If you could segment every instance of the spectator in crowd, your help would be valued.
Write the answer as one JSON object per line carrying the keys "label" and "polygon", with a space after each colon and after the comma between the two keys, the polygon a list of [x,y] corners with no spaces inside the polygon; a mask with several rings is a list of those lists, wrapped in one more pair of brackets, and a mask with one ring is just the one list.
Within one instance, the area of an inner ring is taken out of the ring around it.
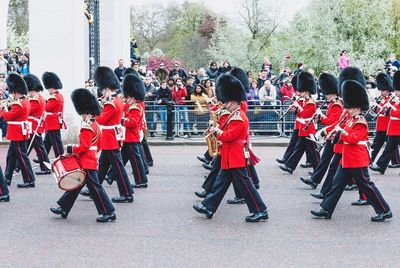
{"label": "spectator in crowd", "polygon": [[208,79],[204,81],[204,85],[205,91],[209,99],[210,98],[211,98],[215,96],[213,87],[212,86],[212,81],[209,79]]}
{"label": "spectator in crowd", "polygon": [[171,101],[172,96],[171,95],[171,90],[168,86],[166,82],[167,81],[161,81],[160,86],[160,87],[157,91],[156,99],[157,101],[158,106],[157,108],[158,114],[162,123],[161,126],[163,131],[166,131],[166,106],[169,101]]}
{"label": "spectator in crowd", "polygon": [[398,69],[400,69],[400,61],[396,59],[396,55],[394,53],[390,53],[388,59],[385,63],[385,69],[389,69],[393,66],[397,68]]}
{"label": "spectator in crowd", "polygon": [[219,68],[219,75],[231,71],[232,68],[230,64],[226,59],[225,61],[223,61],[222,67]]}
{"label": "spectator in crowd", "polygon": [[197,71],[196,79],[195,84],[200,84],[204,81],[208,79],[210,79],[206,73],[205,69],[203,68],[199,68]]}
{"label": "spectator in crowd", "polygon": [[209,78],[212,79],[216,80],[218,78],[219,74],[219,70],[218,66],[216,62],[211,62],[210,66],[206,73]]}
{"label": "spectator in crowd", "polygon": [[169,75],[169,71],[167,70],[164,62],[162,62],[159,64],[159,68],[156,69],[155,73],[156,79],[160,82],[168,79]]}
{"label": "spectator in crowd", "polygon": [[277,97],[276,89],[272,84],[270,80],[266,80],[264,84],[265,85],[261,87],[259,91],[259,97],[262,106],[267,106],[276,105],[276,95]]}
{"label": "spectator in crowd", "polygon": [[267,66],[268,68],[268,69],[271,73],[272,71],[272,63],[271,63],[269,58],[267,55],[264,59],[264,61],[261,68],[263,70],[264,68],[265,70]]}
{"label": "spectator in crowd", "polygon": [[366,84],[366,91],[368,95],[369,102],[372,103],[376,102],[377,98],[381,95],[379,89],[378,91],[377,86],[375,82],[373,81],[367,81]]}
{"label": "spectator in crowd", "polygon": [[136,51],[138,47],[136,42],[135,38],[133,38],[130,43],[130,58],[132,62],[137,59]]}
{"label": "spectator in crowd", "polygon": [[126,67],[124,65],[124,61],[123,59],[119,59],[118,63],[118,67],[114,70],[114,72],[119,80],[121,83],[122,81],[123,80],[126,69]]}
{"label": "spectator in crowd", "polygon": [[26,56],[22,54],[18,57],[19,59],[19,63],[18,61],[19,68],[18,73],[21,73],[19,74],[24,75],[29,74],[29,62]]}
{"label": "spectator in crowd", "polygon": [[186,87],[187,95],[188,95],[186,99],[186,100],[190,100],[191,99],[191,95],[194,91],[194,78],[192,76],[188,76],[186,80]]}
{"label": "spectator in crowd", "polygon": [[250,83],[250,86],[249,91],[250,92],[246,93],[247,99],[248,104],[251,105],[259,105],[258,101],[256,101],[256,91],[258,95],[258,91],[257,82],[254,81]]}
{"label": "spectator in crowd", "polygon": [[284,83],[280,89],[281,102],[284,103],[284,102],[289,100],[292,99],[295,93],[295,90],[293,86],[289,77],[287,77],[284,81]]}
{"label": "spectator in crowd", "polygon": [[[5,76],[4,74],[0,74],[0,99],[5,99],[9,98],[9,94],[7,89],[7,85],[5,81]],[[3,116],[0,119],[1,137],[3,140],[6,136],[7,132],[7,124]]]}
{"label": "spectator in crowd", "polygon": [[4,51],[2,50],[0,50],[0,74],[6,74],[7,72],[7,68],[8,62],[6,58],[5,57]]}
{"label": "spectator in crowd", "polygon": [[132,64],[131,68],[135,70],[140,77],[143,78],[146,76],[146,73],[144,72],[143,71],[140,67],[140,61],[136,60],[135,59],[132,63]]}
{"label": "spectator in crowd", "polygon": [[86,89],[87,89],[97,98],[101,96],[101,91],[99,96],[99,91],[97,87],[96,85],[95,87],[94,80],[92,79],[88,79],[85,84]]}
{"label": "spectator in crowd", "polygon": [[147,104],[145,108],[145,115],[148,128],[149,131],[151,136],[154,137],[156,128],[156,124],[154,123],[156,120],[155,116],[156,118],[154,103],[155,100],[157,95],[157,91],[153,83],[153,80],[151,76],[147,76],[144,78],[145,96],[145,100]]}
{"label": "spectator in crowd", "polygon": [[182,78],[178,78],[176,81],[175,85],[172,87],[171,91],[172,97],[172,101],[177,105],[175,108],[175,120],[178,124],[178,132],[181,126],[183,125],[184,136],[185,135],[191,136],[191,132],[189,130],[188,110],[186,105],[186,101],[187,93],[186,88],[184,87]]}
{"label": "spectator in crowd", "polygon": [[306,66],[305,64],[300,62],[301,63],[297,63],[297,68],[294,72],[294,75],[297,76],[301,71],[305,70]]}
{"label": "spectator in crowd", "polygon": [[340,54],[338,61],[339,71],[340,69],[340,71],[349,66],[350,66],[350,60],[347,54],[347,51],[344,49],[343,49]]}
{"label": "spectator in crowd", "polygon": [[266,80],[267,81],[269,79],[268,76],[269,74],[267,70],[263,69],[264,70],[261,70],[258,80],[257,79],[258,88],[260,88],[264,86]]}
{"label": "spectator in crowd", "polygon": [[170,89],[174,86],[175,82],[175,79],[173,78],[169,78],[167,82],[167,84]]}
{"label": "spectator in crowd", "polygon": [[194,124],[196,127],[196,133],[199,129],[203,131],[207,128],[207,126],[209,118],[207,107],[207,98],[208,98],[204,88],[201,84],[197,84],[194,91],[190,96],[191,101],[195,104],[195,108],[194,109],[195,113],[194,120]]}
{"label": "spectator in crowd", "polygon": [[174,67],[174,69],[170,71],[169,77],[171,78],[175,78],[173,77],[176,76],[180,78],[186,79],[188,75],[187,75],[186,71],[182,68],[181,68],[179,63],[177,62],[175,62]]}

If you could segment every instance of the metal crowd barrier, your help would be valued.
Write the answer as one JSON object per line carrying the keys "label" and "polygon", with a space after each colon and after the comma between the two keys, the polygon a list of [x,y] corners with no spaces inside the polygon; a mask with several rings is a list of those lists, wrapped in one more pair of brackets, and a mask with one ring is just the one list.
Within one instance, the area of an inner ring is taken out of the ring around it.
{"label": "metal crowd barrier", "polygon": [[[174,137],[189,138],[203,138],[202,134],[208,126],[209,120],[209,112],[206,106],[201,109],[196,105],[190,104],[180,105],[170,102],[167,104],[160,104],[153,102],[146,102],[146,109],[145,114],[150,136],[165,136],[171,139]],[[282,103],[278,101],[273,105],[248,105],[247,115],[250,122],[250,132],[252,136],[269,137],[289,137],[293,131],[296,117],[294,112],[290,111],[281,119],[282,116],[291,103]],[[373,135],[375,131],[375,126],[376,122],[372,118],[372,116],[367,115],[367,119],[369,127],[370,134]],[[325,126],[321,124],[317,124],[318,130]],[[326,107],[324,107],[323,111],[326,112]],[[320,105],[322,102],[318,102]]]}

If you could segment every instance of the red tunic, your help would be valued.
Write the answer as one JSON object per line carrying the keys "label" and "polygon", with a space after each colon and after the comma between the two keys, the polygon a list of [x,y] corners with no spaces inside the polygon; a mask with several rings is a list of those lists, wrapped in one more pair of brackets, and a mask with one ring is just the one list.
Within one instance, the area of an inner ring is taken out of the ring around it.
{"label": "red tunic", "polygon": [[[247,162],[244,153],[244,146],[247,138],[249,126],[249,122],[247,116],[243,110],[238,109],[229,115],[223,114],[220,120],[223,124],[221,127],[222,132],[218,133],[218,140],[222,141],[221,150],[221,169],[240,168],[247,166]],[[224,120],[228,120],[225,123]]]}
{"label": "red tunic", "polygon": [[[298,122],[299,123],[298,127],[299,131],[299,136],[302,137],[309,137],[310,134],[315,134],[316,132],[315,125],[313,121],[308,127],[307,130],[304,130],[305,127],[315,114],[316,110],[316,104],[314,99],[310,98],[300,103],[303,109],[302,111],[298,110],[296,121],[296,123]],[[302,123],[303,119],[306,123]]]}
{"label": "red tunic", "polygon": [[29,100],[31,107],[30,113],[28,119],[32,124],[32,131],[34,131],[37,129],[37,134],[42,134],[44,131],[44,122],[42,121],[40,126],[37,128],[38,124],[40,121],[40,119],[44,112],[46,107],[46,102],[44,98],[39,94],[38,93],[37,97],[31,98],[29,98]]}
{"label": "red tunic", "polygon": [[321,117],[320,120],[324,125],[328,126],[332,124],[337,121],[341,115],[343,111],[343,105],[341,100],[340,99],[336,99],[332,101],[331,101],[329,105],[327,110],[326,117]]}
{"label": "red tunic", "polygon": [[342,159],[340,163],[343,168],[355,168],[368,167],[370,163],[370,158],[368,149],[367,145],[368,139],[368,125],[366,119],[362,116],[356,116],[349,119],[344,129],[345,132],[341,133],[340,139],[343,143]]}
{"label": "red tunic", "polygon": [[383,98],[379,104],[379,106],[377,109],[378,116],[377,118],[376,127],[376,131],[387,131],[390,118],[389,116],[385,116],[386,111],[387,110],[382,107],[392,98],[390,96],[386,96],[388,97]]}
{"label": "red tunic", "polygon": [[63,112],[64,100],[62,94],[57,91],[49,97],[47,101],[45,110],[46,112],[45,123],[45,127],[46,131],[53,130],[60,130],[60,129],[65,127],[65,125],[63,119]]}
{"label": "red tunic", "polygon": [[[326,135],[334,130],[335,127],[345,118],[347,118],[341,123],[340,127],[343,128],[344,128],[348,120],[350,119],[348,115],[348,111],[347,109],[343,109],[342,113],[336,122],[333,123],[323,129],[323,130],[325,134]],[[334,148],[333,149],[334,153],[341,154],[342,154],[343,147],[343,143],[340,139],[338,142],[339,143],[334,144]],[[330,135],[330,140],[334,140],[332,139],[334,138],[336,133],[332,133],[331,137]]]}
{"label": "red tunic", "polygon": [[388,124],[387,133],[388,136],[400,136],[400,102],[398,103],[394,102],[396,103],[391,104],[395,107],[391,109],[390,114],[390,120]]}
{"label": "red tunic", "polygon": [[112,150],[119,149],[122,145],[122,141],[119,137],[122,130],[121,122],[124,106],[124,105],[120,97],[116,95],[111,96],[108,101],[104,105],[104,107],[101,113],[96,119],[97,123],[101,126],[102,131],[102,150]]}
{"label": "red tunic", "polygon": [[30,111],[30,104],[28,100],[24,97],[23,97],[18,100],[13,102],[11,108],[9,112],[3,112],[3,117],[7,122],[8,126],[6,138],[11,141],[21,141],[29,139],[30,129],[28,125],[29,124],[28,120],[28,116]]}
{"label": "red tunic", "polygon": [[95,122],[88,124],[84,123],[80,130],[79,139],[79,145],[72,145],[72,153],[76,154],[79,161],[83,169],[92,170],[98,170],[98,164],[97,153],[101,148],[101,131],[99,125]]}
{"label": "red tunic", "polygon": [[135,102],[131,104],[125,104],[124,114],[125,118],[125,120],[123,120],[123,124],[126,129],[125,143],[126,142],[140,142],[140,133],[142,129],[143,125],[144,110],[142,105],[137,102]]}

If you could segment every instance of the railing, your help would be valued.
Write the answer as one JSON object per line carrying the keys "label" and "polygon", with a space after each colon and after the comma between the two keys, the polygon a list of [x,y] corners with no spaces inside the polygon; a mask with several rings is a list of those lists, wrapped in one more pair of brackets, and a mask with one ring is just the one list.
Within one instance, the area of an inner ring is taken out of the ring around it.
{"label": "railing", "polygon": [[[167,104],[159,104],[152,102],[146,102],[146,119],[150,135],[153,136],[165,136],[169,139],[173,139],[173,137],[188,138],[202,138],[203,131],[208,127],[209,119],[209,113],[207,107],[203,107],[201,111],[197,105],[190,104],[180,105],[170,102]],[[296,116],[294,112],[290,111],[281,119],[282,115],[289,108],[289,103],[282,103],[278,100],[275,105],[248,105],[247,115],[250,122],[250,132],[252,136],[258,136],[259,138],[276,137],[288,137],[293,131]],[[371,136],[375,131],[375,126],[376,122],[372,119],[372,116],[366,115]],[[318,129],[325,126],[321,124],[318,124]],[[326,112],[326,106],[322,111]]]}

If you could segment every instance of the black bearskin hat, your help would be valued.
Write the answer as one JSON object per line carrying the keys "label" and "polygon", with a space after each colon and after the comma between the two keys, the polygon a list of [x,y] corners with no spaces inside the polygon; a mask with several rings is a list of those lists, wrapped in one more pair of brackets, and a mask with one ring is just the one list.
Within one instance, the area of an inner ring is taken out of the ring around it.
{"label": "black bearskin hat", "polygon": [[365,78],[360,69],[359,69],[355,67],[347,67],[341,71],[339,75],[339,90],[341,90],[343,82],[346,80],[354,80],[358,82],[365,88],[366,82]]}
{"label": "black bearskin hat", "polygon": [[48,89],[52,89],[50,88],[57,89],[62,89],[63,86],[61,81],[57,74],[56,74],[52,72],[44,72],[42,76],[42,80],[45,88]]}
{"label": "black bearskin hat", "polygon": [[17,74],[13,73],[11,73],[8,77],[6,81],[9,93],[19,93],[23,95],[25,95],[28,93],[28,89],[26,84],[23,78]]}
{"label": "black bearskin hat", "polygon": [[222,74],[222,75],[218,77],[216,84],[216,91],[217,99],[222,102],[236,101],[240,103],[242,101],[246,101],[246,93],[242,84],[239,79],[229,74]]}
{"label": "black bearskin hat", "polygon": [[132,68],[130,67],[126,69],[124,73],[124,76],[126,76],[130,74],[137,75],[138,75],[138,72]]}
{"label": "black bearskin hat", "polygon": [[318,83],[321,90],[324,95],[333,94],[339,95],[338,85],[338,81],[336,77],[334,75],[327,73],[321,73],[318,79]]}
{"label": "black bearskin hat", "polygon": [[396,71],[393,78],[393,89],[396,90],[400,91],[400,70],[398,71]]}
{"label": "black bearskin hat", "polygon": [[375,82],[371,81],[367,81],[366,84],[367,85],[371,85],[371,88],[375,89],[377,86]]}
{"label": "black bearskin hat", "polygon": [[367,111],[369,108],[369,102],[367,93],[365,89],[365,86],[361,84],[357,81],[349,79],[349,80],[344,81],[342,85],[342,96],[345,109],[346,108],[361,108],[362,111]]}
{"label": "black bearskin hat", "polygon": [[293,87],[295,91],[297,91],[297,87],[298,75],[294,75],[292,78],[291,82]]}
{"label": "black bearskin hat", "polygon": [[127,74],[129,75],[126,75],[123,81],[123,92],[124,96],[128,97],[132,97],[139,101],[144,101],[145,99],[145,89],[143,81],[137,75],[131,74]]}
{"label": "black bearskin hat", "polygon": [[230,74],[238,79],[242,84],[244,88],[247,93],[249,92],[250,85],[249,83],[249,79],[246,73],[243,69],[236,67],[234,67],[230,72]]}
{"label": "black bearskin hat", "polygon": [[316,84],[314,78],[312,74],[306,71],[301,71],[297,78],[297,88],[298,92],[308,92],[311,94],[315,94],[316,92]]}
{"label": "black bearskin hat", "polygon": [[101,109],[99,103],[94,95],[88,90],[83,88],[79,88],[79,89],[74,90],[71,95],[71,98],[76,111],[80,115],[84,114],[99,115],[101,111]]}
{"label": "black bearskin hat", "polygon": [[102,89],[108,88],[112,90],[115,90],[120,89],[120,83],[114,72],[108,67],[103,66],[99,66],[95,71],[94,75],[94,79],[97,86],[99,90],[104,90]]}
{"label": "black bearskin hat", "polygon": [[26,83],[29,92],[30,91],[34,91],[39,92],[44,90],[41,82],[38,77],[32,74],[26,74],[23,78]]}
{"label": "black bearskin hat", "polygon": [[388,74],[380,72],[376,77],[376,81],[378,90],[387,90],[391,92],[393,91],[392,81],[390,76]]}

